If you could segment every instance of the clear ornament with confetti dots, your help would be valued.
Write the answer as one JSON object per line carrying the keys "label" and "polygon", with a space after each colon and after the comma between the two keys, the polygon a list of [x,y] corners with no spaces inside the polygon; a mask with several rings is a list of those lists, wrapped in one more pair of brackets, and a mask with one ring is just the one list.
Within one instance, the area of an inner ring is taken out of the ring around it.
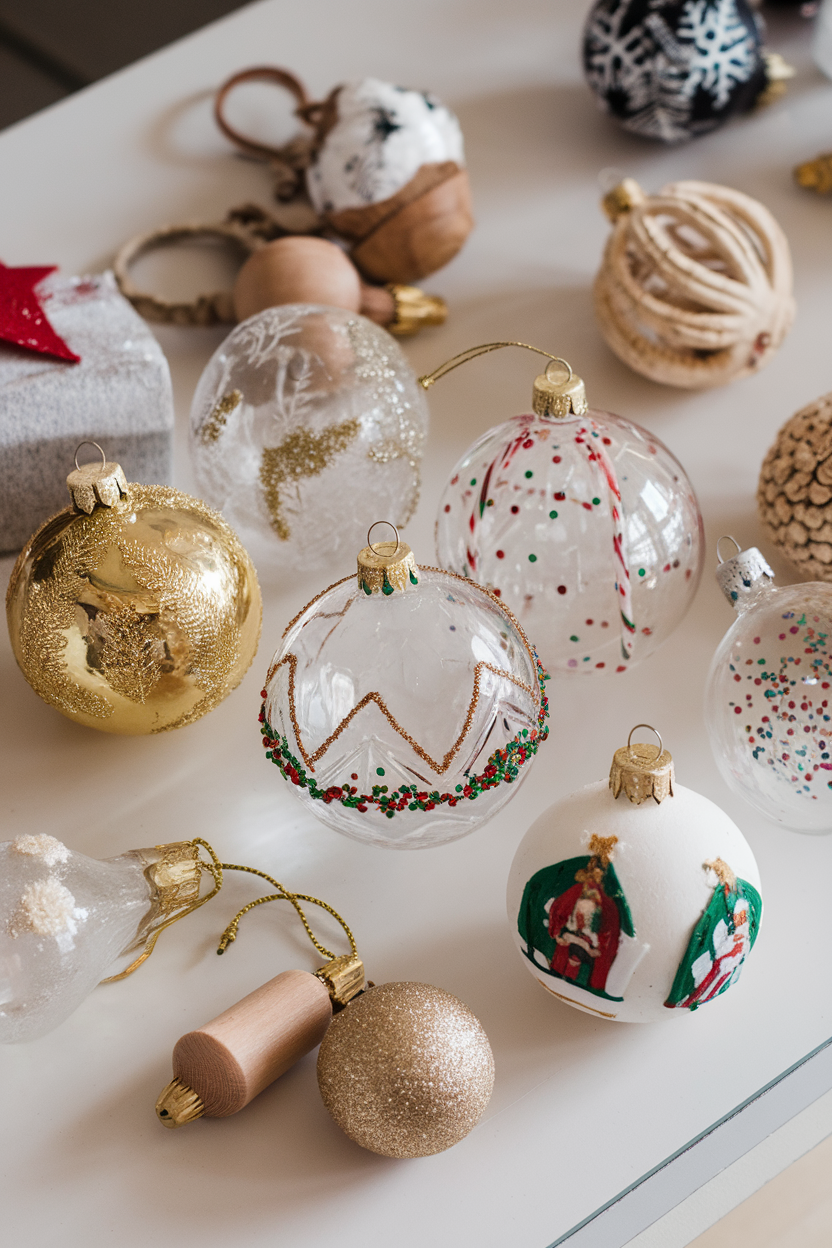
{"label": "clear ornament with confetti dots", "polygon": [[406,358],[389,333],[361,315],[332,307],[291,303],[265,309],[238,325],[216,350],[199,380],[191,411],[191,455],[201,495],[224,514],[268,565],[280,569],[332,566],[356,549],[380,509],[404,526],[415,509],[419,494],[420,466],[428,422],[427,403]]}
{"label": "clear ornament with confetti dots", "polygon": [[[437,560],[443,566],[483,584],[510,607],[536,644],[542,660],[551,674],[622,672],[652,653],[680,622],[693,599],[701,571],[703,531],[697,500],[687,476],[671,452],[649,432],[614,414],[589,410],[584,385],[566,362],[549,356],[550,362],[534,383],[533,414],[515,416],[489,430],[472,445],[455,468],[441,498],[436,526]],[[486,349],[522,343],[498,343],[476,348],[449,362],[451,368]],[[449,369],[447,364],[421,380],[426,387]]]}
{"label": "clear ornament with confetti dots", "polygon": [[267,675],[261,719],[265,754],[303,803],[327,825],[357,840],[395,848],[422,848],[466,836],[500,809],[517,790],[548,731],[544,671],[521,627],[501,601],[473,582],[446,571],[416,565],[411,551],[396,534],[396,541],[376,541],[359,552],[357,572],[322,591],[288,626]]}
{"label": "clear ornament with confetti dots", "polygon": [[706,697],[706,722],[717,765],[729,786],[768,817],[798,832],[829,833],[832,825],[832,586],[817,581],[779,588],[772,584],[773,573],[757,548],[739,549],[735,556],[718,563],[717,580],[738,614],[716,651],[709,674]]}

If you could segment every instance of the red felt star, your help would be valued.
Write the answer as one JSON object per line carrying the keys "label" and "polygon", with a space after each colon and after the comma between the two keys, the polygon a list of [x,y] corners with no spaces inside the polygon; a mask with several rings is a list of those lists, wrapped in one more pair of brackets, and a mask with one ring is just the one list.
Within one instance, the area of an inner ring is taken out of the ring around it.
{"label": "red felt star", "polygon": [[10,268],[0,262],[0,341],[5,341],[36,352],[72,362],[80,362],[80,358],[55,332],[47,318],[35,289],[39,282],[54,270],[57,266]]}

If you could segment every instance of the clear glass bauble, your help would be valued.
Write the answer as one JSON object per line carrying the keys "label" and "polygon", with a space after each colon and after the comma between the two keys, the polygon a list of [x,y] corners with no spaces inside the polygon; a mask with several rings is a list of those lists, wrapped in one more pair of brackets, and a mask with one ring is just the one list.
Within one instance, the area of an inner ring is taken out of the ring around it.
{"label": "clear glass bauble", "polygon": [[824,833],[832,832],[832,692],[832,586],[815,582],[780,588],[763,581],[749,598],[736,602],[740,613],[720,644],[712,661],[706,692],[706,721],[716,763],[729,786],[769,818],[799,832]]}
{"label": "clear glass bauble", "polygon": [[293,787],[299,798],[327,825],[355,839],[392,848],[418,848],[440,844],[468,834],[498,811],[516,790],[546,733],[547,706],[543,683],[545,676],[525,635],[502,605],[477,585],[440,570],[420,568],[417,584],[388,594],[365,593],[354,576],[343,579],[314,599],[288,628],[270,668],[264,692],[263,739],[267,755]]}
{"label": "clear glass bauble", "polygon": [[484,433],[457,464],[440,502],[436,526],[437,556],[439,564],[487,586],[511,608],[536,645],[540,658],[551,674],[620,672],[650,655],[676,627],[692,602],[701,572],[703,529],[696,497],[682,467],[661,441],[640,427],[612,413],[590,411],[583,415],[559,418],[530,415],[516,416]]}
{"label": "clear glass bauble", "polygon": [[274,568],[309,568],[341,562],[360,547],[369,525],[382,514],[403,526],[415,510],[419,492],[421,458],[428,425],[428,404],[402,351],[387,331],[356,313],[325,306],[294,304],[265,309],[237,326],[214,353],[200,378],[192,404],[190,442],[195,474],[202,494],[251,544]]}

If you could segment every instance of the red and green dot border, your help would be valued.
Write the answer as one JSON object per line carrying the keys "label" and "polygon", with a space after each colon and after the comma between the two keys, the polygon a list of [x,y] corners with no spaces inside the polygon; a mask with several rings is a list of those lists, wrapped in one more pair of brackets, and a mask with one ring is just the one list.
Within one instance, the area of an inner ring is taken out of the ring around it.
{"label": "red and green dot border", "polygon": [[[461,801],[472,800],[504,783],[512,783],[518,779],[521,768],[535,756],[539,747],[548,737],[548,700],[544,684],[549,678],[536,653],[532,651],[537,670],[540,693],[540,706],[536,727],[519,731],[507,744],[490,755],[483,771],[475,776],[466,775],[465,783],[456,785],[453,792],[420,790],[416,785],[403,785],[391,792],[386,784],[373,785],[370,794],[359,794],[354,783],[358,774],[352,773],[349,783],[321,788],[302,763],[291,752],[287,738],[274,730],[266,719],[265,701],[268,691],[261,691],[263,702],[259,716],[263,744],[267,759],[277,766],[283,778],[307,792],[314,799],[330,805],[334,802],[363,814],[375,809],[390,819],[402,811],[429,811],[443,805],[454,807]],[[378,776],[384,776],[384,768],[377,768]]]}

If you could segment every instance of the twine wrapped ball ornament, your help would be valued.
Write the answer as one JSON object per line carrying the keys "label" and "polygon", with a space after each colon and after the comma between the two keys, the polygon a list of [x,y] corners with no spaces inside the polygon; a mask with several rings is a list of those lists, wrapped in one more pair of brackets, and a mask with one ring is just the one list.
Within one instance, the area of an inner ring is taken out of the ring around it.
{"label": "twine wrapped ball ornament", "polygon": [[451,994],[425,983],[388,983],[366,991],[335,1016],[321,1044],[317,1070],[319,1087],[325,1106],[339,1127],[359,1145],[382,1156],[411,1159],[441,1152],[459,1142],[471,1131],[487,1107],[494,1084],[494,1061],[488,1038],[478,1019],[463,1002]]}
{"label": "twine wrapped ball ornament", "polygon": [[761,203],[729,187],[690,180],[667,185],[657,195],[647,196],[633,179],[626,179],[606,196],[602,206],[614,224],[594,286],[595,315],[609,347],[631,368],[654,381],[683,388],[707,388],[731,382],[759,370],[783,342],[794,317],[791,258],[787,240],[776,220]]}
{"label": "twine wrapped ball ornament", "polygon": [[760,517],[769,537],[807,579],[832,581],[832,393],[828,393],[801,409],[782,427],[761,468],[757,497]]}

